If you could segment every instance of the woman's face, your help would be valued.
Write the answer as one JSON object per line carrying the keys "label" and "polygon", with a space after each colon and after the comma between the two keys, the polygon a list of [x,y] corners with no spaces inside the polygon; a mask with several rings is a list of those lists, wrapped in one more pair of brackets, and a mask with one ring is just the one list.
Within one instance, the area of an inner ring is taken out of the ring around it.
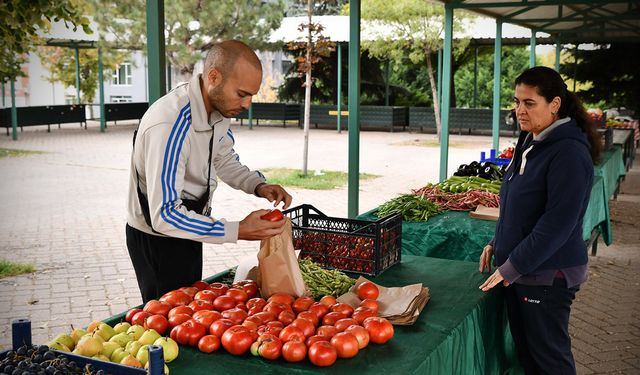
{"label": "woman's face", "polygon": [[543,96],[539,95],[535,87],[524,84],[520,84],[515,86],[515,94],[514,98],[515,112],[522,131],[523,130],[537,135],[553,123],[558,118],[557,114],[560,107],[560,97],[555,97],[551,102],[547,102]]}

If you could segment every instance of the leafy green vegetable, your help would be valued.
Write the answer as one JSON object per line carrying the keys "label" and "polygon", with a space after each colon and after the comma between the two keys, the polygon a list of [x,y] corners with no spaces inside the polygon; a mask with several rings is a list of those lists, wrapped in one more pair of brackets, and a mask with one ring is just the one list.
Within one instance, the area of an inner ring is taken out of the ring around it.
{"label": "leafy green vegetable", "polygon": [[380,206],[378,210],[375,214],[379,217],[383,217],[397,213],[401,213],[404,221],[414,222],[421,221],[425,221],[441,212],[440,207],[436,204],[413,194],[403,194],[386,202]]}

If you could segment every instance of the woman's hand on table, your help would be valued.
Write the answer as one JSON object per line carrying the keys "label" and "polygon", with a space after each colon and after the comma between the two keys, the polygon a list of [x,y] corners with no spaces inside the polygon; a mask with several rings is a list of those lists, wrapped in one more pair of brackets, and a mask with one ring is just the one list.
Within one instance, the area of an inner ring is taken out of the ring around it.
{"label": "woman's hand on table", "polygon": [[483,250],[480,259],[479,272],[483,273],[485,269],[489,272],[491,272],[491,261],[493,253],[493,249],[492,245],[486,245]]}
{"label": "woman's hand on table", "polygon": [[501,282],[502,282],[505,287],[509,285],[509,282],[505,280],[504,279],[499,270],[498,269],[478,288],[485,292],[489,291],[491,289],[497,285]]}

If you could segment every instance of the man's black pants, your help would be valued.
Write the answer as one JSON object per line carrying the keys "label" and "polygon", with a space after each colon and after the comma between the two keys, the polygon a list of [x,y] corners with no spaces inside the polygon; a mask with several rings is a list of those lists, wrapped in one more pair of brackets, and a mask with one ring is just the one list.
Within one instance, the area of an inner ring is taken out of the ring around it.
{"label": "man's black pants", "polygon": [[570,307],[579,288],[567,288],[565,280],[561,278],[555,278],[553,286],[532,286],[513,284],[505,288],[505,296],[510,327],[520,362],[524,369],[526,374],[555,374],[560,375],[576,373],[575,365],[571,349],[571,342],[568,330]]}
{"label": "man's black pants", "polygon": [[203,257],[202,252],[202,243],[191,240],[151,235],[134,228],[126,224],[126,236],[128,251],[134,267],[143,302],[158,298],[167,292],[185,286],[190,286],[196,281],[202,278]]}

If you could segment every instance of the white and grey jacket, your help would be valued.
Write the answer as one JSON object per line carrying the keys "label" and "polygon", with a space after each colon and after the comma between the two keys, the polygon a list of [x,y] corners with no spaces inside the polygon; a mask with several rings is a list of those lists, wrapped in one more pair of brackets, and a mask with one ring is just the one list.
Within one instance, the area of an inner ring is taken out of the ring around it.
{"label": "white and grey jacket", "polygon": [[[206,192],[207,182],[211,187],[211,194],[217,188],[217,177],[234,188],[252,195],[258,184],[265,182],[264,176],[258,171],[252,171],[241,163],[233,148],[235,142],[229,120],[216,111],[207,119],[200,83],[200,75],[196,75],[189,81],[179,85],[152,105],[141,119],[131,158],[128,201],[127,206],[127,221],[130,226],[149,234],[190,239],[201,242],[214,243],[237,242],[239,222],[217,219],[186,209],[181,199],[198,199]],[[137,192],[137,183],[148,201],[152,229],[145,221]],[[208,182],[209,146],[213,131],[213,145],[210,182]],[[210,195],[205,212],[210,204]]]}

